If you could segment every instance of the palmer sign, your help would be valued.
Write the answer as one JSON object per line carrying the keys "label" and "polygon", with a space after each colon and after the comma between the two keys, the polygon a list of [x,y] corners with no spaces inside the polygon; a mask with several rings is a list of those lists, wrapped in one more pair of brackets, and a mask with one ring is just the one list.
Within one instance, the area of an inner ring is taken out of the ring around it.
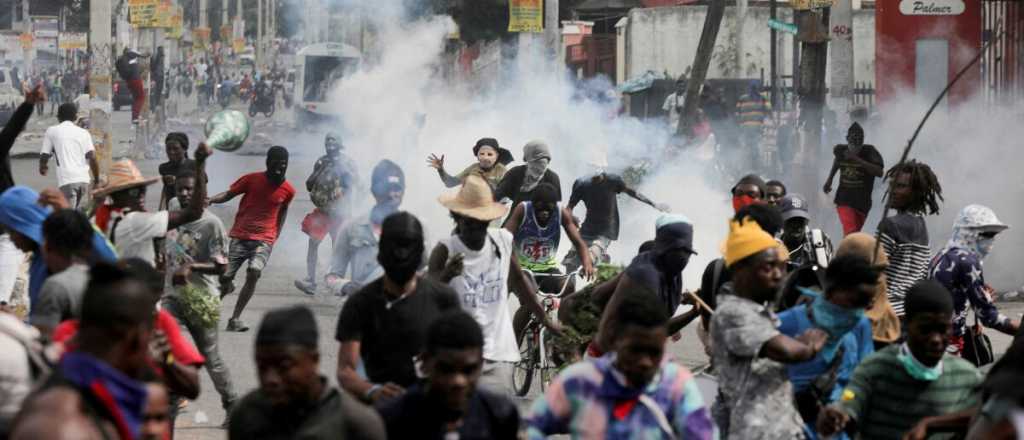
{"label": "palmer sign", "polygon": [[900,12],[904,15],[961,15],[965,10],[965,5],[963,0],[901,0],[899,6]]}

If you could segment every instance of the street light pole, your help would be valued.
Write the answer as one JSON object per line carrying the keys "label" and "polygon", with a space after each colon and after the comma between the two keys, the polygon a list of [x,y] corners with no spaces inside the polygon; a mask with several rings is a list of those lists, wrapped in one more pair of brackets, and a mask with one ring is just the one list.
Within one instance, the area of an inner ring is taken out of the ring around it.
{"label": "street light pole", "polygon": [[112,161],[111,118],[112,106],[111,97],[112,93],[113,51],[111,34],[112,30],[111,23],[112,9],[110,0],[90,0],[89,41],[90,60],[89,65],[90,123],[89,128],[95,147],[101,175],[105,177]]}

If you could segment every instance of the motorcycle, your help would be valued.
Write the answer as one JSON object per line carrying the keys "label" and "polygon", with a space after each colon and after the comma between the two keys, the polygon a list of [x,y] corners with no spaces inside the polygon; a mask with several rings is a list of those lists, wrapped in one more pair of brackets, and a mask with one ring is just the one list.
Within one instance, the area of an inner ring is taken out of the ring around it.
{"label": "motorcycle", "polygon": [[255,117],[258,113],[262,113],[267,117],[271,117],[275,110],[275,102],[273,90],[273,87],[265,83],[261,83],[256,88],[250,103],[248,112],[250,117]]}
{"label": "motorcycle", "polygon": [[225,81],[221,83],[216,85],[216,92],[217,98],[219,103],[223,109],[227,109],[230,105],[232,96],[234,93],[234,88],[233,84],[229,81]]}

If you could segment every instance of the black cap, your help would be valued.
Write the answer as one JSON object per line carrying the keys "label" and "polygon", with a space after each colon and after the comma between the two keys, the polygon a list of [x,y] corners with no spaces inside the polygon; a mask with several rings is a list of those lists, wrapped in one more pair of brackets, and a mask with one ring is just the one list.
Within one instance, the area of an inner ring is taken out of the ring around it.
{"label": "black cap", "polygon": [[295,306],[291,307],[275,309],[267,312],[262,321],[256,336],[255,346],[278,345],[298,345],[313,349],[317,348],[319,334],[315,318],[311,310],[304,306]]}
{"label": "black cap", "polygon": [[800,218],[809,219],[809,213],[807,210],[807,203],[803,196],[799,194],[790,194],[783,197],[779,202],[778,208],[784,221],[787,221],[792,218]]}

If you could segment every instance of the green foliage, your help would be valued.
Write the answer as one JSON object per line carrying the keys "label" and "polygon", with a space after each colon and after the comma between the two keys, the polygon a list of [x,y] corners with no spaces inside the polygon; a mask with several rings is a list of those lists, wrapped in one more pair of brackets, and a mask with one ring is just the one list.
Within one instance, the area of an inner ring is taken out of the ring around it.
{"label": "green foliage", "polygon": [[203,327],[208,329],[216,327],[219,321],[221,301],[219,297],[210,293],[205,287],[198,286],[194,284],[190,284],[183,287],[178,288],[179,298],[186,319]]}

